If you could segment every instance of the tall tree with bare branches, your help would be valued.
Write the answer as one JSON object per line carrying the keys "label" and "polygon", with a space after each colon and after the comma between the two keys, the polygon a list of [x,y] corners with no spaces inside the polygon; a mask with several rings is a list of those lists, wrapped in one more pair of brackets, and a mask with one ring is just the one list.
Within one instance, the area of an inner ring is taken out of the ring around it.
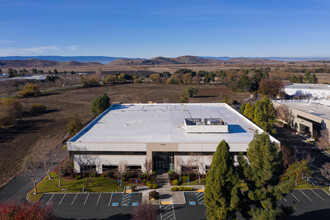
{"label": "tall tree with bare branches", "polygon": [[48,176],[48,179],[52,179],[50,173],[53,168],[55,163],[58,158],[59,154],[61,153],[62,149],[60,146],[60,142],[55,138],[40,138],[35,144],[33,150],[33,154],[38,156],[43,165],[45,171]]}
{"label": "tall tree with bare branches", "polygon": [[126,173],[127,169],[127,161],[120,161],[118,165],[118,176],[120,179],[120,186],[122,186],[122,184],[123,180],[122,180],[125,173]]}
{"label": "tall tree with bare branches", "polygon": [[39,161],[32,155],[26,155],[23,162],[23,167],[27,172],[28,170],[29,177],[33,183],[34,189],[34,193],[32,194],[37,194],[37,189],[36,185],[37,181],[36,176],[36,172],[38,168],[39,164]]}
{"label": "tall tree with bare branches", "polygon": [[143,163],[146,172],[147,174],[147,180],[148,182],[149,178],[151,172],[153,168],[153,165],[152,160],[150,160],[146,159],[144,165]]}
{"label": "tall tree with bare branches", "polygon": [[288,106],[281,105],[276,108],[277,118],[283,121],[290,127],[291,127],[293,118],[292,110],[287,107]]}
{"label": "tall tree with bare branches", "polygon": [[[320,170],[322,175],[329,181],[330,181],[330,163],[328,162],[324,164],[323,164],[322,168]],[[330,190],[330,184],[329,186],[329,192]]]}

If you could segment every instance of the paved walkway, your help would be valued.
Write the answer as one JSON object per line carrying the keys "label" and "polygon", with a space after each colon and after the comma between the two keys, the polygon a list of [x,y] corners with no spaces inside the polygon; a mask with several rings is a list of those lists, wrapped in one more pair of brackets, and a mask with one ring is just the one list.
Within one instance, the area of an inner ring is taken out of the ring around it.
{"label": "paved walkway", "polygon": [[160,193],[160,203],[163,204],[185,204],[185,197],[183,192],[172,192],[171,189],[172,186],[170,185],[168,173],[162,173],[164,174],[157,175],[158,192]]}

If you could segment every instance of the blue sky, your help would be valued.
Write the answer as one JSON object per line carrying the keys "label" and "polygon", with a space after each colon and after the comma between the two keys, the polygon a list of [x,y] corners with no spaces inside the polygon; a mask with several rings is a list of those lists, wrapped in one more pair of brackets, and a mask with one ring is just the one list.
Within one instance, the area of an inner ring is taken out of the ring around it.
{"label": "blue sky", "polygon": [[326,0],[230,0],[226,1],[218,0],[154,0],[150,1],[142,0],[0,0],[0,56],[27,55],[66,55],[144,57],[149,58],[157,56],[174,57],[184,55],[213,56],[251,56],[312,57],[330,57],[330,1]]}

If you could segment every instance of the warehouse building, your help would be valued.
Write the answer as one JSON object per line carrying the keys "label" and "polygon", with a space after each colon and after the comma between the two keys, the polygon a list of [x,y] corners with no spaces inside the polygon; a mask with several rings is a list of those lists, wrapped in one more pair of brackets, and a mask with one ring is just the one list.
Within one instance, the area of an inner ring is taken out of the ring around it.
{"label": "warehouse building", "polygon": [[287,85],[284,89],[286,94],[288,94],[290,96],[299,97],[303,96],[311,98],[324,99],[330,99],[330,85],[328,84],[312,84],[296,83],[292,83],[294,84]]}
{"label": "warehouse building", "polygon": [[322,100],[274,100],[273,103],[275,108],[281,105],[286,106],[289,110],[290,118],[292,118],[291,123],[288,125],[292,128],[303,134],[308,134],[313,137],[319,137],[321,130],[326,130],[329,134],[330,122],[330,100],[320,99]]}
{"label": "warehouse building", "polygon": [[[262,133],[261,129],[228,105],[223,103],[206,104],[114,104],[84,128],[68,142],[67,148],[76,172],[80,172],[81,168],[87,166],[93,166],[99,174],[107,170],[116,169],[121,162],[125,161],[130,169],[138,169],[145,170],[144,163],[149,160],[154,170],[173,170],[180,172],[188,166],[193,157],[199,164],[200,172],[205,173],[211,163],[213,155],[220,141],[224,140],[229,143],[231,152],[237,154],[246,152],[248,145],[254,137],[255,132]],[[279,143],[275,138],[270,137],[272,141]]]}

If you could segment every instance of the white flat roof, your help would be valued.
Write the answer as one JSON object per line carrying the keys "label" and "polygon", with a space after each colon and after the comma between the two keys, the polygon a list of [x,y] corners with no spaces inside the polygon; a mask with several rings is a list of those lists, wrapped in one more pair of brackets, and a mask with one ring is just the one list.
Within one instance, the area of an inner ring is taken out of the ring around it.
{"label": "white flat roof", "polygon": [[288,107],[296,109],[322,118],[330,120],[330,107],[324,104],[321,104],[316,101],[310,100],[276,100],[275,102],[288,106]]}
{"label": "white flat roof", "polygon": [[[222,140],[226,140],[229,143],[249,143],[253,138],[255,130],[263,131],[261,129],[225,103],[204,103],[202,104],[114,104],[69,141],[70,142],[95,143],[218,143]],[[184,128],[184,118],[221,118],[224,122],[228,124],[229,133],[187,133]]]}
{"label": "white flat roof", "polygon": [[313,84],[297,83],[292,83],[294,84],[290,84],[286,86],[285,85],[285,89],[299,89],[299,90],[303,89],[307,89],[324,90],[330,90],[330,85],[328,84]]}

